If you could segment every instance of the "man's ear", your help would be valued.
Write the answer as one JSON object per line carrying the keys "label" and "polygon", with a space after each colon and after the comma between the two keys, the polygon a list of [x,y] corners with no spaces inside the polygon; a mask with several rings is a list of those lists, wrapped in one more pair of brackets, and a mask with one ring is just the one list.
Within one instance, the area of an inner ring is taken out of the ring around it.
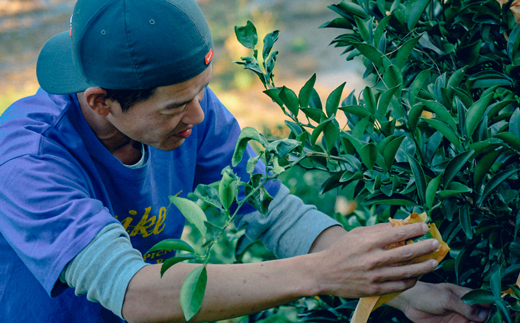
{"label": "man's ear", "polygon": [[99,87],[90,87],[85,90],[84,95],[87,105],[95,112],[99,115],[103,117],[107,116],[110,112],[110,105],[106,102],[105,98],[106,94],[106,90]]}

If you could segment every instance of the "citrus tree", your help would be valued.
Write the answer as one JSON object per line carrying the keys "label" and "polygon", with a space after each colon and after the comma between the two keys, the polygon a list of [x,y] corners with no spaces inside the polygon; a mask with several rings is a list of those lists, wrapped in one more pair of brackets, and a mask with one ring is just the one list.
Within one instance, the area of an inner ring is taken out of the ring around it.
{"label": "citrus tree", "polygon": [[[414,212],[426,212],[431,222],[436,224],[451,249],[448,255],[435,271],[421,279],[430,282],[449,282],[473,288],[463,299],[470,304],[495,303],[492,322],[519,322],[516,313],[520,308],[517,278],[520,271],[520,205],[518,172],[520,164],[520,112],[517,92],[520,69],[520,30],[515,17],[516,1],[476,0],[400,0],[394,1],[346,0],[328,7],[339,16],[321,27],[342,29],[346,32],[332,40],[333,45],[344,48],[347,63],[359,56],[366,69],[364,75],[372,84],[359,93],[343,93],[345,84],[341,84],[326,98],[320,98],[314,87],[318,77],[313,74],[299,90],[275,85],[273,72],[278,54],[274,49],[278,31],[265,35],[261,49],[255,27],[251,22],[235,28],[238,40],[253,53],[236,62],[256,74],[265,87],[265,92],[287,117],[288,137],[271,141],[254,129],[246,127],[239,139],[232,162],[237,165],[248,141],[256,141],[269,172],[255,175],[252,171],[258,158],[248,161],[251,178],[244,182],[228,168],[223,171],[223,179],[218,183],[199,187],[189,196],[192,200],[171,197],[172,201],[201,233],[201,253],[182,241],[167,241],[153,248],[175,249],[181,252],[163,265],[163,271],[180,261],[196,259],[203,263],[185,280],[181,300],[187,321],[198,311],[203,298],[206,279],[205,268],[211,251],[220,237],[240,234],[231,226],[237,207],[248,202],[264,213],[271,199],[263,187],[265,181],[274,180],[290,167],[323,172],[327,179],[316,191],[322,193],[333,190],[358,204],[358,208],[348,216],[333,215],[348,229],[387,221],[389,217],[401,219]],[[323,295],[293,303],[299,322],[348,322],[358,301]],[[374,322],[405,322],[403,315],[384,305],[370,316]],[[247,317],[248,322],[281,320],[275,310]],[[208,221],[204,212],[211,209],[225,215],[225,223],[216,225]],[[341,113],[347,117],[346,125],[339,123]],[[239,241],[237,259],[245,248]]]}
{"label": "citrus tree", "polygon": [[[520,62],[520,30],[515,17],[516,1],[441,1],[429,0],[387,1],[351,0],[328,6],[339,16],[321,27],[345,29],[345,33],[335,38],[331,43],[344,49],[347,61],[360,57],[366,69],[363,76],[373,83],[360,93],[343,94],[344,83],[322,100],[314,89],[315,74],[298,90],[275,86],[272,73],[277,53],[271,49],[276,31],[265,38],[261,58],[256,50],[257,36],[252,23],[236,28],[239,41],[254,52],[251,57],[242,57],[240,64],[257,74],[266,88],[265,92],[286,114],[291,139],[301,142],[299,148],[283,158],[285,163],[298,161],[298,166],[308,170],[320,170],[328,174],[328,178],[319,189],[321,193],[335,189],[358,203],[359,209],[348,217],[336,216],[347,229],[386,221],[389,217],[403,218],[413,212],[425,212],[440,229],[444,239],[451,247],[450,254],[434,273],[423,278],[431,282],[450,282],[476,289],[463,298],[468,304],[494,303],[496,307],[492,322],[512,322],[520,308],[518,282],[520,244],[517,237],[520,226],[519,169],[520,137],[520,111],[517,93]],[[355,302],[323,296],[319,306],[303,309],[301,320],[348,320]],[[378,322],[392,319],[393,314],[383,307],[373,318]],[[339,125],[337,115],[344,113],[347,118],[347,125]]]}

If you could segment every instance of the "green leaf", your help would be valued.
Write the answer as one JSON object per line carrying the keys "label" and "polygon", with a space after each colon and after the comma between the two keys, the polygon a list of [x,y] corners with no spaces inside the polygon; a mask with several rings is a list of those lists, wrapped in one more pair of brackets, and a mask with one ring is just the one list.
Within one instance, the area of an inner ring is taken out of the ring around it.
{"label": "green leaf", "polygon": [[232,164],[235,168],[240,162],[247,147],[247,145],[250,140],[254,140],[260,143],[263,147],[267,147],[268,143],[264,136],[255,129],[251,127],[245,127],[241,132],[237,140],[235,150],[232,159]]}
{"label": "green leaf", "polygon": [[401,136],[394,139],[384,148],[383,155],[382,153],[387,169],[390,170],[392,166],[395,159],[396,154],[401,144],[405,137],[406,136]]}
{"label": "green leaf", "polygon": [[227,173],[225,169],[223,171],[223,176],[219,184],[219,195],[220,201],[225,210],[229,210],[230,207],[235,199],[236,194],[235,192],[236,188],[235,184],[236,180]]}
{"label": "green leaf", "polygon": [[463,67],[452,74],[449,79],[446,87],[448,91],[448,95],[450,100],[453,100],[455,93],[454,88],[458,88],[461,81],[465,74],[466,68],[467,67]]}
{"label": "green leaf", "polygon": [[279,97],[296,118],[298,116],[299,108],[299,102],[298,98],[294,92],[290,89],[284,86],[281,90],[279,94]]}
{"label": "green leaf", "polygon": [[347,12],[365,19],[369,17],[365,10],[362,7],[355,3],[348,1],[343,1],[337,5],[337,7]]}
{"label": "green leaf", "polygon": [[501,267],[497,267],[499,268],[491,275],[490,282],[490,284],[491,290],[497,300],[501,297]]}
{"label": "green leaf", "polygon": [[520,42],[520,26],[517,24],[511,33],[510,32],[509,38],[507,44],[507,54],[512,62],[513,61],[514,61],[516,57],[516,53],[518,49]]}
{"label": "green leaf", "polygon": [[365,165],[368,169],[372,170],[375,164],[377,156],[377,147],[374,143],[369,143],[360,149],[358,152],[360,154],[361,160]]}
{"label": "green leaf", "polygon": [[472,189],[462,184],[456,182],[452,182],[448,187],[448,188],[438,193],[437,196],[442,200],[455,196],[457,196],[466,193],[471,193]]}
{"label": "green leaf", "polygon": [[316,74],[313,74],[313,75],[305,84],[301,89],[299,93],[299,103],[300,107],[308,107],[312,93],[316,80]]}
{"label": "green leaf", "polygon": [[313,108],[318,109],[321,111],[323,110],[321,100],[318,93],[314,88],[312,91],[312,93],[310,98],[309,107]]}
{"label": "green leaf", "polygon": [[408,91],[410,105],[414,106],[415,105],[415,101],[425,81],[429,78],[431,73],[431,69],[427,69],[420,72],[415,78],[409,89],[409,93]]}
{"label": "green leaf", "polygon": [[408,123],[412,131],[415,131],[416,128],[423,111],[424,105],[420,103],[418,103],[413,106],[409,113],[408,118]]}
{"label": "green leaf", "polygon": [[352,130],[352,136],[360,140],[362,140],[366,129],[369,124],[373,124],[373,121],[371,121],[371,117],[367,117],[362,119],[358,122],[357,123]]}
{"label": "green leaf", "polygon": [[417,189],[417,192],[420,200],[423,205],[426,203],[426,196],[425,198],[427,184],[426,183],[424,172],[421,165],[419,163],[414,157],[407,154],[406,155],[407,157],[414,177]]}
{"label": "green leaf", "polygon": [[246,25],[244,26],[235,26],[235,33],[238,41],[245,47],[250,49],[254,49],[258,41],[258,37],[256,29],[254,25],[251,21],[248,21]]}
{"label": "green leaf", "polygon": [[279,158],[276,156],[274,156],[273,161],[273,168],[272,170],[274,174],[278,175],[285,171],[285,169],[279,165]]}
{"label": "green leaf", "polygon": [[297,140],[291,139],[280,139],[271,142],[266,149],[266,152],[273,152],[281,158],[285,158],[288,154],[301,145],[301,142]]}
{"label": "green leaf", "polygon": [[341,100],[341,96],[346,82],[345,82],[339,86],[331,93],[327,99],[326,104],[326,112],[328,117],[332,117],[331,116],[336,114]]}
{"label": "green leaf", "polygon": [[513,169],[511,170],[506,170],[499,173],[494,176],[490,180],[486,185],[484,189],[484,191],[482,195],[479,199],[477,203],[481,205],[488,195],[499,185],[505,180],[518,171],[517,169]]}
{"label": "green leaf", "polygon": [[503,143],[500,139],[496,138],[491,138],[482,141],[476,142],[470,145],[468,149],[471,150],[475,150],[475,156],[481,154],[487,154],[493,151],[497,148],[503,145]]}
{"label": "green leaf", "polygon": [[364,204],[369,205],[384,205],[413,206],[418,205],[415,201],[404,195],[395,193],[390,197],[384,194],[379,194],[375,196],[369,198],[364,201]]}
{"label": "green leaf", "polygon": [[262,91],[267,95],[283,109],[284,104],[283,103],[279,96],[280,90],[278,89],[269,89],[269,90]]}
{"label": "green leaf", "polygon": [[407,5],[406,11],[407,13],[407,20],[406,18],[407,26],[409,31],[412,31],[419,20],[421,16],[427,7],[430,1],[431,0],[410,0]]}
{"label": "green leaf", "polygon": [[502,132],[495,135],[494,136],[495,138],[499,138],[500,139],[506,143],[512,148],[517,151],[520,151],[520,139],[513,134],[511,133],[506,132]]}
{"label": "green leaf", "polygon": [[501,314],[502,318],[508,323],[512,323],[511,318],[508,311],[507,306],[506,306],[504,301],[502,300],[498,300],[496,301],[495,302],[495,306],[496,305],[498,309]]}
{"label": "green leaf", "polygon": [[347,182],[347,183],[354,180],[359,180],[363,178],[363,176],[362,172],[358,172],[354,173],[353,172],[345,171],[339,180],[339,182],[343,183]]}
{"label": "green leaf", "polygon": [[467,238],[471,240],[473,237],[473,230],[471,226],[471,214],[469,208],[469,204],[464,204],[459,210],[459,220],[461,224],[463,232],[465,233]]}
{"label": "green leaf", "polygon": [[496,160],[503,150],[501,149],[490,152],[485,155],[478,161],[474,171],[473,182],[477,192],[480,192],[480,186],[482,181],[493,165]]}
{"label": "green leaf", "polygon": [[425,106],[436,114],[437,119],[438,119],[444,122],[450,126],[454,131],[457,129],[457,125],[455,121],[446,108],[446,107],[439,103],[435,101],[427,100],[422,100],[421,98],[421,101]]}
{"label": "green leaf", "polygon": [[494,103],[488,107],[488,118],[491,119],[495,117],[496,115],[497,114],[508,105],[511,103],[515,102],[517,101],[511,100],[505,100],[501,101]]}
{"label": "green leaf", "polygon": [[[253,194],[253,196],[247,199],[247,202],[258,210],[261,214],[265,215],[267,214],[270,203],[273,199],[273,198],[265,188],[266,187],[262,187]],[[254,188],[262,184],[263,178],[262,174],[252,174],[249,184],[251,185],[246,185],[244,189],[246,196],[252,192]]]}
{"label": "green leaf", "polygon": [[475,289],[473,290],[472,290],[466,294],[461,298],[465,303],[469,305],[480,304],[494,303],[497,299],[491,291],[483,289]]}
{"label": "green leaf", "polygon": [[334,19],[333,20],[325,23],[320,26],[319,28],[337,28],[348,29],[352,29],[353,25],[346,19],[342,17]]}
{"label": "green leaf", "polygon": [[439,186],[442,175],[443,174],[441,174],[431,180],[428,184],[425,195],[426,203],[425,203],[428,209],[431,209],[433,206],[434,199]]}
{"label": "green leaf", "polygon": [[161,278],[167,270],[174,265],[180,262],[188,260],[195,259],[196,257],[195,255],[191,254],[185,254],[177,256],[171,257],[166,260],[162,263],[160,272]]}
{"label": "green leaf", "polygon": [[353,43],[352,45],[368,59],[376,65],[376,67],[381,68],[383,64],[383,58],[382,60],[383,55],[380,51],[373,46],[368,44],[358,43]]}
{"label": "green leaf", "polygon": [[334,118],[334,116],[332,116],[332,117],[321,122],[313,131],[311,135],[311,144],[314,145],[315,145],[317,140],[319,136],[323,131],[324,128],[330,123],[331,123]]}
{"label": "green leaf", "polygon": [[396,91],[399,87],[400,86],[396,86],[396,87],[391,88],[383,93],[380,97],[378,102],[377,109],[378,115],[382,118],[384,117],[387,111],[389,105]]}
{"label": "green leaf", "polygon": [[247,173],[251,174],[253,173],[261,155],[256,155],[258,156],[249,158],[246,168]]}
{"label": "green leaf", "polygon": [[314,121],[319,123],[321,119],[327,118],[325,114],[322,110],[317,109],[313,108],[301,108],[301,111],[309,118]]}
{"label": "green leaf", "polygon": [[391,135],[381,140],[378,144],[378,152],[381,154],[383,154],[384,150],[390,142],[396,138],[396,136],[392,135]]}
{"label": "green leaf", "polygon": [[376,110],[377,106],[376,104],[376,100],[371,88],[367,86],[364,90],[363,93],[363,98],[366,106],[372,115],[375,115]]}
{"label": "green leaf", "polygon": [[395,65],[390,65],[386,70],[383,78],[386,85],[389,89],[391,88],[398,87],[395,94],[398,97],[402,96],[401,95],[401,89],[403,82],[403,77],[400,68]]}
{"label": "green leaf", "polygon": [[405,42],[398,51],[396,57],[396,63],[397,67],[402,68],[404,64],[409,57],[411,53],[420,39],[421,37],[422,36],[417,36],[419,37],[412,38]]}
{"label": "green leaf", "polygon": [[170,201],[177,207],[186,219],[196,227],[198,228],[202,235],[202,236],[206,236],[206,227],[203,222],[207,220],[206,216],[201,208],[194,202],[185,198],[178,197],[174,196],[169,196]]}
{"label": "green leaf", "polygon": [[368,43],[370,43],[371,37],[371,33],[369,30],[368,24],[362,19],[360,17],[356,16],[354,16],[355,22],[358,29],[360,35],[362,39]]}
{"label": "green leaf", "polygon": [[[354,147],[357,152],[359,153],[359,152],[365,144],[365,143],[356,138],[350,134],[343,131],[342,136],[347,138],[351,143]],[[316,131],[316,130],[317,129],[313,130]]]}
{"label": "green leaf", "polygon": [[448,185],[462,168],[469,160],[474,154],[474,151],[467,151],[458,155],[451,160],[447,165],[445,169],[443,179],[443,183],[444,187],[447,187]]}
{"label": "green leaf", "polygon": [[456,284],[459,285],[463,282],[460,281],[460,275],[464,269],[462,267],[467,265],[467,261],[475,247],[476,242],[472,242],[465,245],[462,249],[458,254],[455,260],[455,261]]}
{"label": "green leaf", "polygon": [[372,115],[370,111],[365,108],[361,106],[355,105],[351,106],[346,106],[340,107],[338,108],[346,113],[349,113],[354,115],[360,118],[364,118]]}
{"label": "green leaf", "polygon": [[191,253],[195,253],[195,250],[186,242],[182,240],[178,239],[165,239],[151,247],[146,253],[149,253],[154,251],[163,250],[177,250],[186,251]]}
{"label": "green leaf", "polygon": [[336,140],[337,142],[339,132],[337,127],[336,126],[333,122],[328,122],[324,128],[323,133],[325,141],[327,147],[327,151],[331,152],[329,151],[335,146]]}
{"label": "green leaf", "polygon": [[460,89],[452,87],[451,89],[454,91],[454,97],[460,98],[459,99],[465,107],[466,108],[470,107],[473,105],[473,101],[470,96],[465,92],[460,90]]}
{"label": "green leaf", "polygon": [[180,296],[181,307],[183,311],[186,321],[188,321],[195,316],[200,309],[202,304],[205,292],[207,281],[207,271],[205,266],[201,266],[194,269],[186,278],[182,286]]}
{"label": "green leaf", "polygon": [[444,123],[438,120],[433,119],[421,118],[421,120],[427,123],[442,134],[445,138],[449,140],[455,147],[458,151],[460,148],[460,140],[458,135],[453,131],[451,127]]}
{"label": "green leaf", "polygon": [[484,113],[486,110],[490,102],[493,97],[493,93],[491,93],[483,97],[473,104],[469,109],[466,115],[465,126],[466,132],[470,138],[474,131],[480,122]]}
{"label": "green leaf", "polygon": [[518,108],[516,108],[513,114],[510,119],[509,126],[509,132],[513,134],[518,138],[520,139],[520,109]]}
{"label": "green leaf", "polygon": [[374,33],[374,42],[377,48],[378,47],[379,47],[380,42],[385,31],[385,30],[389,23],[392,17],[392,15],[388,15],[390,16],[385,16],[378,24]]}
{"label": "green leaf", "polygon": [[273,47],[274,43],[278,40],[279,32],[280,31],[276,30],[266,35],[263,40],[264,44],[262,55],[264,62],[267,59]]}
{"label": "green leaf", "polygon": [[197,198],[203,202],[209,204],[214,207],[218,209],[221,208],[221,205],[217,189],[216,189],[210,185],[198,184],[194,192],[188,194],[188,198],[192,199]]}

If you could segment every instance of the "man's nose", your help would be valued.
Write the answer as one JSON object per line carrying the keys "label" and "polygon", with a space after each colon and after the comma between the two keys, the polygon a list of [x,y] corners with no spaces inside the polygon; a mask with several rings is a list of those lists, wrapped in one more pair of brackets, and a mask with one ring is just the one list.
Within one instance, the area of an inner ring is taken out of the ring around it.
{"label": "man's nose", "polygon": [[200,100],[195,99],[189,102],[187,108],[187,110],[182,120],[183,124],[193,124],[191,125],[199,124],[203,121],[205,116],[199,101]]}

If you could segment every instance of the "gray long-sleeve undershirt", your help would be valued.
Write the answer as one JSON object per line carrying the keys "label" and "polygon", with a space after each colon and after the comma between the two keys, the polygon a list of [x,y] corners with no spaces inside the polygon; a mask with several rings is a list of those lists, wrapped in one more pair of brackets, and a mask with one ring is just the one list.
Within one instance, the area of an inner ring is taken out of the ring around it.
{"label": "gray long-sleeve undershirt", "polygon": [[[98,302],[118,316],[122,318],[122,307],[127,287],[133,276],[142,268],[148,264],[143,261],[141,253],[132,247],[128,233],[124,229],[122,225],[112,223],[103,228],[97,235],[64,269],[60,276],[60,281],[74,288],[77,295],[87,294],[87,299],[93,302]],[[317,210],[314,206],[306,205],[297,197],[290,194],[287,187],[281,185],[280,189],[271,204],[266,218],[258,212],[254,212],[239,216],[235,220],[235,227],[240,228],[246,227],[246,236],[251,240],[261,239],[267,248],[275,253],[276,257],[283,258],[291,257],[308,253],[314,241],[322,231],[339,223]]]}

